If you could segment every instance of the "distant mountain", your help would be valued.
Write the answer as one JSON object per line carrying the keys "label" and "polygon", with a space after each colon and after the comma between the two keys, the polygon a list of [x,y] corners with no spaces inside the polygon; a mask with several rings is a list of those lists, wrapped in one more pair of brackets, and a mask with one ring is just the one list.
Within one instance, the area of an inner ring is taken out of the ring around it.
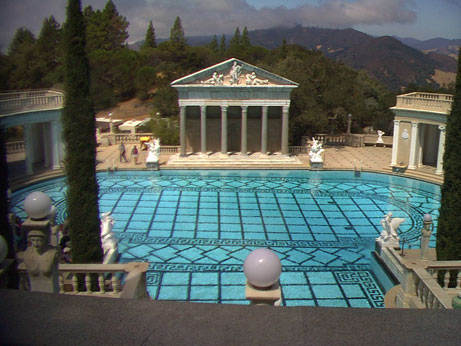
{"label": "distant mountain", "polygon": [[399,40],[403,43],[409,46],[417,49],[427,53],[432,52],[450,56],[457,59],[458,55],[458,50],[461,45],[461,39],[453,39],[453,40],[441,38],[436,38],[428,40],[419,40],[412,38],[401,38],[395,36],[395,38]]}
{"label": "distant mountain", "polygon": [[[292,27],[276,27],[268,29],[249,31],[250,42],[254,45],[259,45],[269,49],[273,49],[281,46],[284,40],[289,44],[297,44],[306,48],[320,50],[329,58],[334,59],[354,68],[365,70],[392,90],[398,90],[411,83],[419,85],[430,84],[437,84],[441,86],[446,83],[454,81],[457,69],[457,61],[447,54],[440,54],[446,45],[459,44],[461,40],[453,40],[437,39],[425,41],[419,41],[411,38],[399,39],[387,36],[377,38],[353,29],[328,29],[312,27],[304,27],[299,25]],[[212,36],[187,37],[188,44],[195,46],[207,44],[211,41]],[[226,35],[227,42],[234,35]],[[138,47],[143,43],[138,42],[134,45]],[[417,47],[428,48],[424,49],[427,54]]]}
{"label": "distant mountain", "polygon": [[280,46],[284,39],[290,44],[298,44],[306,48],[319,50],[329,57],[342,62],[356,69],[364,69],[391,89],[396,90],[411,83],[420,85],[425,84],[438,83],[435,77],[440,71],[445,72],[444,77],[448,76],[449,81],[454,80],[457,67],[456,59],[435,53],[425,54],[421,51],[404,44],[397,39],[387,36],[376,38],[353,29],[326,29],[310,27],[295,26],[290,28],[274,28],[263,30],[256,30],[249,33],[250,40],[254,44],[263,46],[267,48],[274,48]]}

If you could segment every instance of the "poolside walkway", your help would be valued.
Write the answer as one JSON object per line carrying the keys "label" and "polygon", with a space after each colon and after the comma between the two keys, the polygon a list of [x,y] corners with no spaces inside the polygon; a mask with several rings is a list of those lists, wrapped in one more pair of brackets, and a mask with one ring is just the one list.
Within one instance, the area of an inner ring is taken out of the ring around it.
{"label": "poolside walkway", "polygon": [[[324,158],[324,169],[357,170],[391,173],[392,169],[389,165],[391,161],[392,148],[367,146],[363,147],[332,146],[325,147]],[[300,164],[287,163],[267,164],[230,166],[225,160],[219,164],[213,163],[208,166],[201,164],[195,165],[189,161],[182,166],[177,163],[172,167],[166,166],[171,154],[161,154],[159,160],[160,168],[185,169],[203,168],[218,169],[232,168],[237,169],[310,169],[308,155],[298,155]],[[119,170],[130,170],[134,169],[145,170],[145,160],[147,156],[147,151],[140,151],[137,165],[131,157],[129,153],[127,156],[128,162],[120,162],[118,149],[117,145],[97,147],[97,170],[106,170],[112,168]],[[34,167],[35,174],[31,176],[25,175],[25,168],[24,153],[16,153],[7,155],[9,170],[9,179],[13,188],[34,181],[62,174],[62,170],[51,170],[38,167]],[[443,177],[435,174],[435,167],[424,166],[415,171],[408,170],[402,175],[439,183],[443,183]],[[130,153],[134,144],[126,144],[126,151]]]}

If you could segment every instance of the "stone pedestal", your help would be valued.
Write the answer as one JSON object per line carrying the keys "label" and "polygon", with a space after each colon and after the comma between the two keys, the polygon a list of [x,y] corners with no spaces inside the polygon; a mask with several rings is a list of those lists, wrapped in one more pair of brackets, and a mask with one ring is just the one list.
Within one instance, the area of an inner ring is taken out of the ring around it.
{"label": "stone pedestal", "polygon": [[270,287],[266,288],[259,288],[252,285],[247,281],[245,291],[246,299],[250,300],[250,305],[262,305],[279,306],[281,302],[281,289],[278,281]]}
{"label": "stone pedestal", "polygon": [[159,170],[159,165],[158,161],[156,162],[146,162],[146,168],[149,170]]}
{"label": "stone pedestal", "polygon": [[312,161],[311,159],[310,163],[310,167],[313,169],[323,169],[323,161]]}

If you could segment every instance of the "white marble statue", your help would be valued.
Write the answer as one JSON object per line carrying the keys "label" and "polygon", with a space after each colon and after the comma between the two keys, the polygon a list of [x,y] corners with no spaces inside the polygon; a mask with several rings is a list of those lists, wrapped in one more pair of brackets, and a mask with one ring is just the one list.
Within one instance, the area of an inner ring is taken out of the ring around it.
{"label": "white marble statue", "polygon": [[148,148],[148,155],[146,159],[146,163],[158,163],[159,159],[160,151],[160,140],[158,137],[157,139],[153,139],[152,143],[147,142],[145,143]]}
{"label": "white marble statue", "polygon": [[252,74],[246,74],[246,84],[249,85],[265,85],[269,83],[269,82],[267,79],[263,80],[262,79],[258,79],[255,72],[250,73]]}
{"label": "white marble statue", "polygon": [[29,246],[24,253],[23,257],[25,266],[28,274],[31,291],[37,292],[58,293],[59,291],[59,277],[58,273],[59,253],[58,248],[48,245],[49,237],[44,230],[31,230],[28,234]]}
{"label": "white marble statue", "polygon": [[103,257],[103,263],[106,264],[115,262],[118,256],[118,244],[112,229],[115,222],[110,212],[106,212],[101,214],[101,240],[104,254]]}
{"label": "white marble statue", "polygon": [[383,131],[379,130],[377,131],[378,137],[376,143],[383,143],[383,141],[382,136],[386,133]]}
{"label": "white marble statue", "polygon": [[318,163],[323,162],[321,155],[324,150],[321,143],[313,137],[312,136],[312,141],[310,151],[309,153],[310,161]]}
{"label": "white marble statue", "polygon": [[382,247],[399,247],[399,243],[400,239],[398,236],[397,229],[405,220],[404,218],[393,218],[391,212],[387,213],[381,221],[383,229],[381,233],[379,238],[376,238],[376,241],[381,244]]}
{"label": "white marble statue", "polygon": [[224,75],[222,74],[218,74],[217,72],[213,72],[213,74],[211,78],[207,80],[203,81],[201,81],[201,84],[221,85],[223,85]]}
{"label": "white marble statue", "polygon": [[425,221],[423,224],[423,228],[421,229],[420,248],[420,258],[423,260],[427,260],[430,238],[432,234],[434,226],[432,222],[431,221],[427,222]]}
{"label": "white marble statue", "polygon": [[231,85],[240,83],[240,79],[242,66],[240,65],[238,65],[237,61],[234,61],[234,63],[231,69],[230,74],[230,83]]}

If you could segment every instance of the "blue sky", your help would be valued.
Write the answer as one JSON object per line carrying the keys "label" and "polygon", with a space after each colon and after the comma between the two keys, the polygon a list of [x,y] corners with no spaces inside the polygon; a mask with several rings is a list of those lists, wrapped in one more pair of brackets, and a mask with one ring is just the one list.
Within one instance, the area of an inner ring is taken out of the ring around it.
{"label": "blue sky", "polygon": [[[241,29],[246,25],[249,30],[269,28],[275,26],[288,26],[297,24],[327,28],[353,28],[375,36],[392,35],[403,37],[411,37],[422,40],[440,37],[452,39],[461,37],[461,0],[113,0],[121,15],[125,16],[129,22],[129,43],[144,39],[149,19],[153,21],[157,37],[168,37],[176,16],[180,16],[187,36],[232,33],[238,25]],[[64,22],[66,0],[0,0],[0,47],[4,52],[18,27],[25,27],[38,34],[44,18],[53,15],[60,22]],[[91,5],[95,9],[102,9],[107,0],[82,0],[82,6]]]}

